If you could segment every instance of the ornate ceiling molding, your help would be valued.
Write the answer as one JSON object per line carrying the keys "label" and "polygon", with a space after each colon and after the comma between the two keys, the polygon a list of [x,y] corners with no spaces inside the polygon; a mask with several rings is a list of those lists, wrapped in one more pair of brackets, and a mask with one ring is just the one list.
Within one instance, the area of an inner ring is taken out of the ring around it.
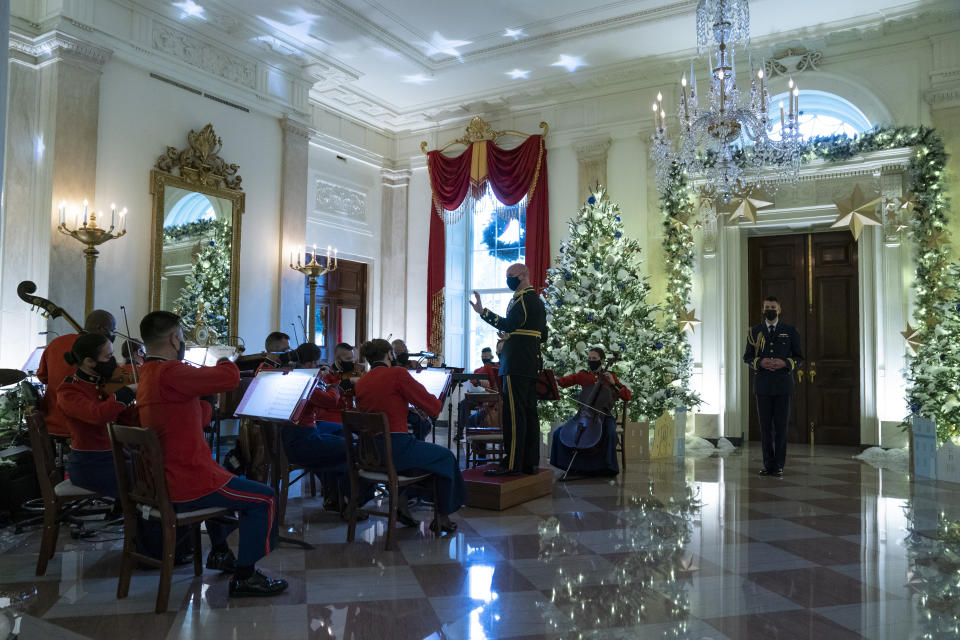
{"label": "ornate ceiling molding", "polygon": [[60,60],[65,60],[83,64],[99,69],[109,60],[113,52],[108,49],[57,30],[51,31],[34,38],[12,30],[10,31],[9,52],[13,59],[32,65],[41,65]]}
{"label": "ornate ceiling molding", "polygon": [[362,191],[348,188],[323,179],[318,177],[315,182],[314,208],[318,213],[331,214],[348,218],[365,224],[367,219],[366,204],[367,194]]}
{"label": "ornate ceiling molding", "polygon": [[309,140],[312,134],[312,128],[308,125],[286,117],[280,119],[280,127],[284,132]]}
{"label": "ornate ceiling molding", "polygon": [[197,37],[159,22],[154,22],[152,26],[152,47],[157,51],[173,57],[189,65],[213,74],[233,83],[252,89],[257,89],[256,63],[234,53],[232,54]]}

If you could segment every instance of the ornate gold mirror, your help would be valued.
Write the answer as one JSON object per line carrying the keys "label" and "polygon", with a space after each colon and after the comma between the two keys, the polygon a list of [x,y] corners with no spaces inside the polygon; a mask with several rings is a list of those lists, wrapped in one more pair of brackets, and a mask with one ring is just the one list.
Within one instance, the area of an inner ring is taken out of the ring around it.
{"label": "ornate gold mirror", "polygon": [[209,344],[234,342],[237,334],[238,284],[241,229],[241,217],[246,203],[237,164],[229,164],[219,156],[222,142],[209,123],[199,132],[191,130],[187,137],[188,146],[180,150],[170,147],[159,157],[151,174],[151,193],[153,197],[153,228],[151,284],[151,310],[170,310],[181,316],[184,327],[190,335],[202,331],[202,342]]}

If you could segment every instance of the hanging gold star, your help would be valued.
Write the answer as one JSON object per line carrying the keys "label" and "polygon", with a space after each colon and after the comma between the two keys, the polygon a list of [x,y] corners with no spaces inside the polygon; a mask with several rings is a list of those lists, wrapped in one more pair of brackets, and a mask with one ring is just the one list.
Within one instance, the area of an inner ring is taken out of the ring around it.
{"label": "hanging gold star", "polygon": [[680,219],[680,217],[671,217],[670,219],[672,227],[678,231],[683,231],[689,228],[688,224],[683,220]]}
{"label": "hanging gold star", "polygon": [[681,312],[678,316],[678,320],[681,326],[681,331],[688,331],[691,333],[695,333],[695,326],[701,323],[701,320],[695,317],[695,309],[685,312]]}
{"label": "hanging gold star", "polygon": [[727,211],[729,218],[729,223],[742,216],[754,224],[757,220],[757,210],[771,206],[773,202],[764,200],[759,197],[761,194],[754,189],[735,192],[728,206],[731,210]]}
{"label": "hanging gold star", "polygon": [[906,330],[900,332],[909,347],[916,353],[921,344],[919,336],[920,332],[919,328],[913,328],[908,320]]}
{"label": "hanging gold star", "polygon": [[900,204],[898,208],[902,210],[906,210],[909,215],[917,205],[916,196],[913,192],[907,191],[900,199]]}
{"label": "hanging gold star", "polygon": [[924,238],[923,243],[927,248],[939,250],[945,245],[949,244],[949,241],[945,233],[941,231],[936,231]]}
{"label": "hanging gold star", "polygon": [[879,197],[869,198],[865,197],[858,183],[849,197],[841,200],[835,200],[834,203],[840,213],[837,220],[830,226],[834,228],[848,226],[856,241],[858,241],[864,227],[878,225],[882,224],[873,211],[876,204],[880,201]]}

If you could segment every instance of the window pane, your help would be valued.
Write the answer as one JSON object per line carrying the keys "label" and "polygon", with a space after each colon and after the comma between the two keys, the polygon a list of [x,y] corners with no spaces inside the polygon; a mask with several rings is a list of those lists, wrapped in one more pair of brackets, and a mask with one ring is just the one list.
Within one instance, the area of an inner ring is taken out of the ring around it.
{"label": "window pane", "polygon": [[[471,310],[469,317],[469,324],[467,333],[469,337],[468,370],[472,371],[481,366],[480,352],[485,347],[489,347],[494,350],[497,342],[497,330],[483,320]],[[505,314],[507,305],[512,297],[513,293],[507,289],[497,293],[482,295],[482,301],[485,307],[501,316]]]}

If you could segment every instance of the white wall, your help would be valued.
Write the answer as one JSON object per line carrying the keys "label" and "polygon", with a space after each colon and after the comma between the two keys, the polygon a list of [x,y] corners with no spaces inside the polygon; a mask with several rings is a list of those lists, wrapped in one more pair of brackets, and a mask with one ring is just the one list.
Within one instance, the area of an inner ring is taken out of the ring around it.
{"label": "white wall", "polygon": [[431,203],[429,177],[426,166],[413,169],[410,182],[408,208],[407,305],[406,336],[407,344],[416,349],[419,344],[426,348],[427,296],[426,292],[429,231],[429,220]]}
{"label": "white wall", "polygon": [[[149,188],[149,174],[157,158],[170,146],[181,149],[187,146],[187,133],[211,123],[223,142],[222,157],[228,162],[238,164],[246,199],[246,210],[242,218],[240,282],[239,333],[252,347],[260,344],[267,333],[276,328],[279,225],[281,131],[277,119],[256,113],[245,113],[149,78],[149,73],[115,58],[104,66],[101,87],[96,193],[100,209],[108,207],[111,201],[128,208],[127,235],[102,246],[97,269],[96,306],[108,309],[120,318],[120,306],[125,304],[133,333],[139,335],[138,322],[149,309],[150,255],[152,204]],[[82,274],[78,274],[78,283],[82,285]]]}
{"label": "white wall", "polygon": [[[379,270],[382,213],[381,209],[382,193],[380,167],[370,162],[347,155],[316,143],[311,143],[309,152],[306,247],[317,244],[318,250],[329,245],[338,249],[340,258],[368,264],[368,285],[367,338],[378,337],[380,329],[380,304],[389,303],[389,296],[384,301],[379,293],[381,276]],[[362,211],[354,211],[348,206],[324,206],[318,202],[318,191],[346,198],[362,198]],[[284,326],[288,326],[295,318],[283,318]]]}

